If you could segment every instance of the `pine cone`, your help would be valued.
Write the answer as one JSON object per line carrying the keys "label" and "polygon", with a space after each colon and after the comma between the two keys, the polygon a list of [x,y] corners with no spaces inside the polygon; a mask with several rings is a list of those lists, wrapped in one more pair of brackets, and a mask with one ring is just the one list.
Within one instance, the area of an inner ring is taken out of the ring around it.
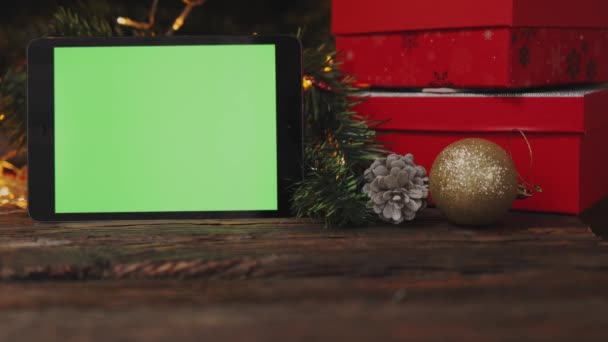
{"label": "pine cone", "polygon": [[402,156],[393,153],[386,158],[376,159],[370,167],[364,173],[365,184],[362,191],[370,197],[370,205],[382,220],[396,224],[413,220],[417,212],[427,207],[428,199],[428,178],[425,168],[414,163],[414,158],[412,154]]}

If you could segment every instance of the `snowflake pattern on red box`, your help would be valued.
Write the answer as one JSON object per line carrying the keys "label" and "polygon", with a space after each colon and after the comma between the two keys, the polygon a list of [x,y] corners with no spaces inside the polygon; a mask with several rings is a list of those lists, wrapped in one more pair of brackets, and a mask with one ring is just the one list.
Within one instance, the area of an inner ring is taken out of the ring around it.
{"label": "snowflake pattern on red box", "polygon": [[344,60],[344,70],[359,77],[360,82],[383,87],[481,87],[514,88],[571,84],[608,81],[608,66],[598,62],[608,53],[608,29],[518,28],[483,28],[477,29],[438,30],[336,36],[337,48],[347,56]]}

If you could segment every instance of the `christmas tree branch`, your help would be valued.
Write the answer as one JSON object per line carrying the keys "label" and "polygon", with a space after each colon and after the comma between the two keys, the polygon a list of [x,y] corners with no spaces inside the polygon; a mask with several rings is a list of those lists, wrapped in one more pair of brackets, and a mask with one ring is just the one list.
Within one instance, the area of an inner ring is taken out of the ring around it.
{"label": "christmas tree branch", "polygon": [[385,152],[381,145],[375,140],[375,131],[369,127],[376,124],[357,115],[353,109],[361,100],[361,90],[354,85],[354,79],[343,74],[335,60],[335,53],[325,46],[315,49],[305,49],[304,54],[304,67],[305,143],[305,158],[308,171],[303,181],[297,184],[293,196],[292,207],[297,216],[318,219],[325,222],[326,227],[363,224],[372,221],[372,216],[367,206],[368,198],[362,191],[362,171],[376,158]]}
{"label": "christmas tree branch", "polygon": [[0,80],[0,125],[10,144],[16,149],[20,149],[25,148],[26,142],[26,113],[27,109],[26,98],[26,73],[24,69],[10,69]]}

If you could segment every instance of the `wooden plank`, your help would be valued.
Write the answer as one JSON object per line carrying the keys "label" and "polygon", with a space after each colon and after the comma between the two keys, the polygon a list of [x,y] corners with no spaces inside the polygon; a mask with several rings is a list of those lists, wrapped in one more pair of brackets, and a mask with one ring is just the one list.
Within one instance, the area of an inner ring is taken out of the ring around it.
{"label": "wooden plank", "polygon": [[467,229],[451,227],[432,210],[413,225],[404,228],[384,227],[335,231],[325,230],[308,222],[281,221],[256,221],[239,225],[221,226],[192,221],[164,222],[112,222],[77,224],[36,224],[23,217],[7,222],[0,222],[0,279],[109,279],[132,278],[224,278],[365,275],[383,276],[422,272],[494,273],[515,270],[523,271],[536,269],[581,267],[601,269],[608,266],[608,255],[599,252],[602,243],[575,217],[515,213],[501,226],[490,229]]}
{"label": "wooden plank", "polygon": [[304,304],[296,305],[184,307],[180,307],[169,310],[165,308],[141,308],[107,312],[96,310],[57,309],[0,313],[3,336],[8,341],[265,341],[419,341],[605,341],[605,319],[587,313],[595,311],[607,302],[583,301],[578,302],[562,302],[555,305],[527,305],[523,303],[474,303],[459,305],[430,306],[423,303],[416,303],[400,306],[387,304],[317,305]]}
{"label": "wooden plank", "polygon": [[101,222],[62,224],[37,224],[21,214],[0,215],[0,340],[54,340],[64,341],[201,339],[262,341],[309,340],[394,340],[441,341],[544,340],[549,341],[604,340],[608,313],[608,243],[596,237],[581,219],[569,216],[511,213],[500,226],[475,229],[450,226],[435,210],[427,210],[414,224],[400,228],[387,226],[328,231],[307,221],[284,220],[240,221]]}
{"label": "wooden plank", "polygon": [[[48,340],[75,341],[198,339],[258,341],[362,340],[469,341],[538,340],[547,341],[604,341],[608,298],[605,290],[567,292],[577,288],[573,282],[566,286],[556,285],[564,279],[564,273],[556,273],[552,276],[530,274],[514,282],[502,275],[470,276],[417,281],[405,278],[394,278],[387,282],[376,279],[286,279],[231,281],[197,280],[176,282],[170,281],[117,281],[8,284],[0,287],[3,305],[0,311],[0,329],[5,340]],[[606,285],[606,279],[568,272],[577,281],[601,281]],[[546,294],[543,284],[552,289]]]}

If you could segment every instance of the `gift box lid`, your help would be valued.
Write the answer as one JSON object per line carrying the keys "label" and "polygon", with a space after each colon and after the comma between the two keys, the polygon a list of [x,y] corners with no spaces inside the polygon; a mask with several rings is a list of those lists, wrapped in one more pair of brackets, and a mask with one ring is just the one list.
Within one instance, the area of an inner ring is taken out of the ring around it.
{"label": "gift box lid", "polygon": [[333,0],[332,29],[335,34],[348,34],[437,29],[484,27],[524,27],[603,28],[608,27],[608,1],[604,0],[439,0]]}
{"label": "gift box lid", "polygon": [[468,93],[446,94],[435,94],[416,92],[372,92],[365,94],[366,99],[356,109],[373,120],[386,121],[378,129],[383,130],[441,132],[507,132],[517,129],[530,133],[537,132],[583,134],[591,129],[608,128],[608,88],[593,88],[573,91],[551,91],[520,93],[490,94]]}

